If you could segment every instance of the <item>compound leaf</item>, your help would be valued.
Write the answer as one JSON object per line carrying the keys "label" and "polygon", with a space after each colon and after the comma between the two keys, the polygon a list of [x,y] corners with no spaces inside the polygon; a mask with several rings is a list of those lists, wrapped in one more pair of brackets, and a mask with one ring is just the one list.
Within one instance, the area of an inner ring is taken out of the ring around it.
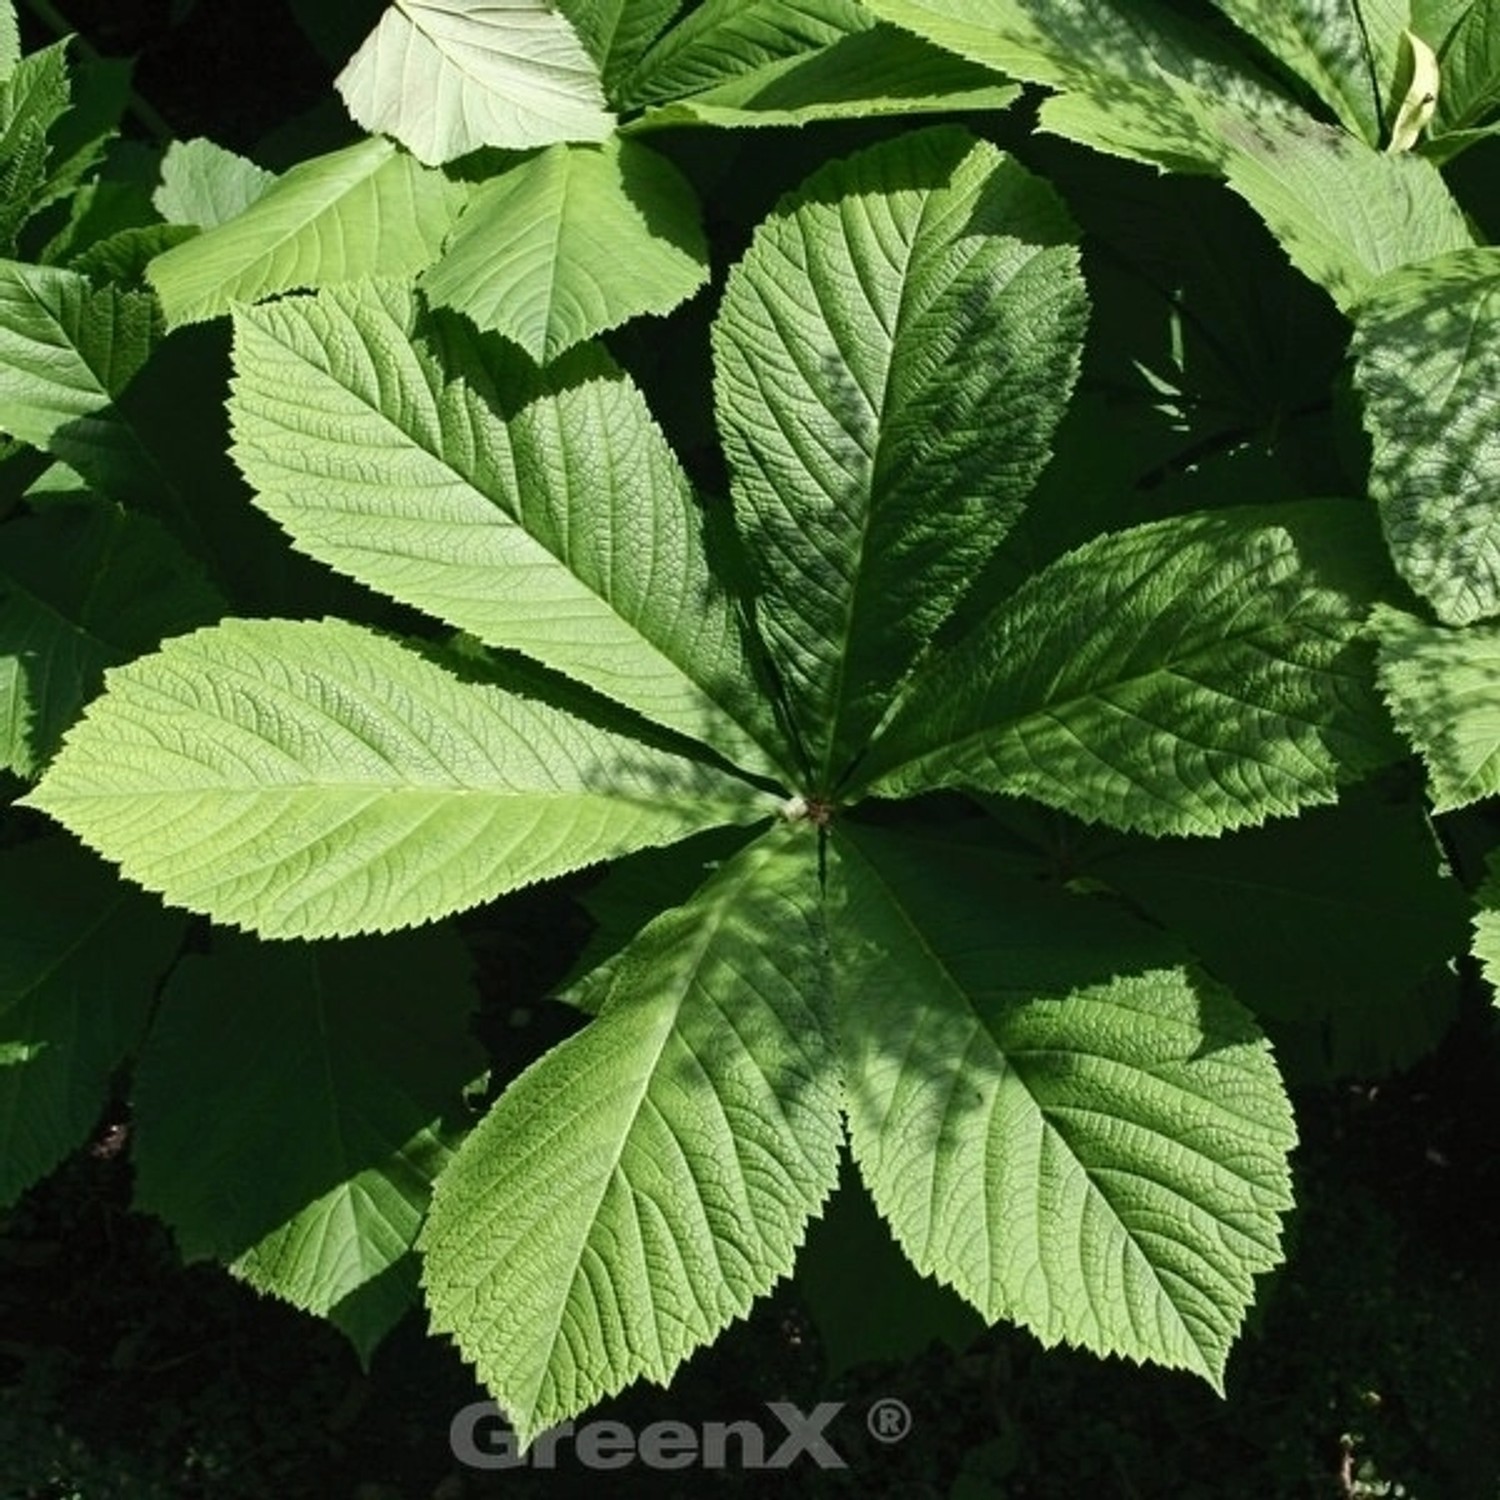
{"label": "compound leaf", "polygon": [[461,311],[482,329],[499,331],[518,343],[539,363],[546,363],[579,342],[641,314],[665,314],[708,282],[709,266],[697,200],[685,177],[665,158],[636,142],[614,139],[601,147],[556,145],[487,182],[476,191],[440,258],[421,279],[429,301]]}
{"label": "compound leaf", "polygon": [[1050,1346],[1060,1341],[1196,1372],[1219,1389],[1228,1350],[1252,1297],[1252,1279],[1280,1260],[1280,1216],[1292,1205],[1287,1155],[1295,1140],[1292,1114],[1269,1048],[1249,1016],[1224,993],[1182,967],[1169,941],[1108,905],[996,874],[979,855],[842,824],[832,843],[829,932],[853,1154],[877,1204],[914,1266],[953,1287],[989,1320],[1017,1320]]}
{"label": "compound leaf", "polygon": [[236,318],[235,377],[231,406],[235,459],[258,492],[257,503],[287,529],[300,549],[493,645],[521,651],[669,727],[701,739],[752,769],[771,770],[777,762],[775,727],[761,697],[754,693],[738,616],[708,567],[701,516],[687,481],[633,383],[597,347],[585,347],[545,370],[497,341],[480,342],[456,319],[421,325],[410,289],[365,285],[241,312]]}
{"label": "compound leaf", "polygon": [[375,276],[404,276],[416,273],[435,260],[465,198],[467,189],[422,166],[383,139],[368,139],[341,150],[301,162],[273,182],[238,215],[156,257],[148,268],[149,279],[159,296],[169,327],[212,318],[227,312],[232,305],[299,288],[314,288]]}
{"label": "compound leaf", "polygon": [[856,773],[856,784],[886,796],[950,786],[1028,795],[1089,820],[1150,833],[1214,833],[1334,800],[1339,783],[1390,759],[1395,752],[1374,689],[1372,666],[1360,637],[1368,608],[1390,581],[1369,511],[1351,501],[1307,501],[1176,517],[1097,538],[1037,573],[914,685]]}
{"label": "compound leaf", "polygon": [[598,69],[566,17],[543,0],[395,0],[334,82],[352,117],[367,131],[391,134],[424,163],[437,166],[484,146],[525,150],[562,141],[599,141],[610,135],[614,120],[605,107]]}
{"label": "compound leaf", "polygon": [[231,621],[167,642],[159,652],[107,673],[105,694],[91,705],[26,803],[47,812],[167,901],[276,938],[344,936],[414,925],[493,898],[504,891],[720,823],[750,822],[768,812],[770,800],[722,773],[609,732],[542,703],[460,680],[392,641],[345,622]]}
{"label": "compound leaf", "polygon": [[1500,249],[1459,251],[1385,276],[1355,310],[1354,381],[1364,401],[1364,421],[1372,440],[1370,484],[1397,569],[1446,624],[1462,625],[1500,613],[1500,336]]}
{"label": "compound leaf", "polygon": [[806,746],[815,785],[828,786],[879,722],[894,688],[1012,524],[1043,463],[1076,377],[1086,312],[1072,225],[1050,189],[996,149],[950,127],[905,136],[819,171],[759,229],[744,260],[731,274],[715,330],[716,402],[730,464],[736,514],[757,578],[757,616]]}
{"label": "compound leaf", "polygon": [[616,968],[600,1015],[513,1082],[440,1179],[420,1247],[434,1326],[454,1335],[524,1441],[641,1376],[661,1382],[789,1271],[807,1224],[837,1181],[841,1128],[838,1081],[827,1011],[827,978],[818,900],[816,840],[806,825],[777,828],[726,863],[685,903],[648,924]]}

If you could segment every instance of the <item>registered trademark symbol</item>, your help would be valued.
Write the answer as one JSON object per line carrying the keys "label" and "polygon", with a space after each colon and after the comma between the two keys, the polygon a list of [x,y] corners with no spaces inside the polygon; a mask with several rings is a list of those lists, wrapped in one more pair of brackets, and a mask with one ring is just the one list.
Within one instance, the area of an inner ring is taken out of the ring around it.
{"label": "registered trademark symbol", "polygon": [[872,1437],[881,1443],[891,1444],[901,1441],[909,1434],[913,1423],[912,1413],[905,1403],[895,1397],[877,1399],[870,1407],[867,1414],[867,1427]]}

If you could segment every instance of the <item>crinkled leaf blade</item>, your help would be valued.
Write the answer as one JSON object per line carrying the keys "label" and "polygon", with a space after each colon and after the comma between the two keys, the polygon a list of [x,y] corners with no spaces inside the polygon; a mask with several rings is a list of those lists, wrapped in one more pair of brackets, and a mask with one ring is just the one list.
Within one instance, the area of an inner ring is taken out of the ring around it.
{"label": "crinkled leaf blade", "polygon": [[641,1376],[665,1383],[689,1353],[708,1342],[789,1270],[807,1225],[837,1180],[842,1131],[817,887],[817,843],[807,826],[777,828],[725,864],[688,901],[645,927],[615,971],[601,1014],[512,1083],[439,1180],[421,1247],[432,1323],[455,1338],[524,1441]]}
{"label": "crinkled leaf blade", "polygon": [[344,622],[231,621],[166,643],[158,653],[116,669],[28,800],[171,903],[271,937],[347,936],[414,925],[488,900],[504,891],[721,823],[756,820],[769,800],[732,777],[596,727],[546,704],[458,679],[395,642]]}
{"label": "crinkled leaf blade", "polygon": [[1392,585],[1368,509],[1350,501],[1307,501],[1181,516],[1100,537],[1061,558],[1028,581],[913,685],[857,773],[857,783],[881,795],[905,795],[946,785],[1027,795],[1086,819],[1148,833],[1215,833],[1334,800],[1340,784],[1394,757],[1396,750],[1374,689],[1372,656],[1361,636],[1368,607]]}
{"label": "crinkled leaf blade", "polygon": [[1268,1046],[1249,1016],[1223,992],[1182,966],[1169,940],[1111,906],[990,873],[981,856],[845,826],[835,838],[830,880],[829,931],[853,1153],[876,1203],[915,1267],[952,1286],[988,1318],[1018,1321],[1048,1345],[1063,1342],[1192,1371],[1220,1387],[1227,1353],[1252,1298],[1253,1278],[1280,1261],[1280,1216],[1292,1206],[1287,1156],[1295,1140],[1291,1111]]}
{"label": "crinkled leaf blade", "polygon": [[827,788],[880,721],[893,690],[1013,523],[1045,460],[1076,375],[1087,309],[1071,222],[1050,189],[1004,154],[957,129],[943,127],[902,137],[821,170],[760,227],[743,262],[731,274],[715,329],[716,403],[730,465],[736,516],[757,582],[757,622],[776,665],[817,784]]}

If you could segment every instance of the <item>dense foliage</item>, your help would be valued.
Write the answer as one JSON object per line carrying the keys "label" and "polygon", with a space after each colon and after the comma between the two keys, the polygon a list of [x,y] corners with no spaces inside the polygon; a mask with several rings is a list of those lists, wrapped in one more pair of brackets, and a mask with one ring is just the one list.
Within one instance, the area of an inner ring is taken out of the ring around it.
{"label": "dense foliage", "polygon": [[[1500,273],[1494,188],[1465,170],[1500,127],[1500,4],[1075,4],[1068,0],[535,0],[503,8],[399,0],[338,75],[346,133],[276,174],[206,139],[112,145],[125,89],[57,44],[27,54],[0,4],[0,665],[0,740],[9,774],[0,916],[0,1191],[13,1200],[87,1138],[112,1081],[126,1080],[139,1204],[169,1223],[181,1248],[336,1323],[367,1354],[419,1296],[527,1438],[643,1376],[662,1381],[787,1275],[838,1184],[868,1194],[909,1263],[982,1314],[1060,1342],[1197,1372],[1217,1387],[1260,1275],[1280,1261],[1296,1129],[1283,1078],[1369,1075],[1419,1058],[1449,1025],[1461,964],[1500,965],[1500,886],[1484,811],[1500,786]],[[470,965],[453,917],[530,885],[608,866],[589,891],[598,930],[563,991],[583,1024],[473,1113],[486,1062],[469,1037]]]}

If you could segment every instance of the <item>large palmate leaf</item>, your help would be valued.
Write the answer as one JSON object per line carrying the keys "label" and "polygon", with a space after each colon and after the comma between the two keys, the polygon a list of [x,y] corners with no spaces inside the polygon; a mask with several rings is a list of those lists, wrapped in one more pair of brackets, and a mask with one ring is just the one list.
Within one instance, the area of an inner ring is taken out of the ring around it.
{"label": "large palmate leaf", "polygon": [[1463,624],[1500,613],[1500,287],[1500,249],[1459,251],[1397,272],[1381,280],[1356,310],[1354,379],[1364,403],[1364,421],[1372,439],[1370,490],[1379,504],[1386,536],[1399,571],[1445,623]]}
{"label": "large palmate leaf", "polygon": [[888,796],[950,785],[1029,795],[1086,819],[1150,833],[1213,833],[1334,800],[1339,783],[1395,754],[1374,690],[1372,664],[1360,636],[1369,604],[1391,585],[1371,516],[1355,502],[1310,501],[1182,516],[1100,537],[1060,559],[1025,584],[914,685],[856,773],[855,786]]}
{"label": "large palmate leaf", "polygon": [[663,157],[636,142],[616,139],[600,147],[555,145],[479,187],[439,260],[421,280],[430,301],[461,310],[481,328],[497,330],[521,345],[538,363],[546,363],[573,345],[640,314],[665,314],[708,282],[708,257],[695,196],[685,177]]}
{"label": "large palmate leaf", "polygon": [[231,405],[235,458],[270,513],[306,552],[491,644],[524,652],[674,729],[704,740],[751,769],[770,770],[783,761],[768,707],[755,695],[737,615],[708,568],[701,519],[685,478],[634,384],[596,348],[585,348],[545,371],[497,341],[478,343],[457,319],[421,326],[410,289],[368,285],[244,312],[236,318],[235,379]]}
{"label": "large palmate leaf", "polygon": [[100,1119],[110,1075],[139,1040],[159,980],[181,939],[184,921],[117,880],[107,867],[66,840],[45,838],[0,850],[0,1023],[0,1204],[7,1204],[79,1146]]}
{"label": "large palmate leaf", "polygon": [[513,1083],[440,1179],[420,1248],[434,1326],[453,1334],[526,1443],[542,1429],[642,1376],[662,1382],[789,1270],[807,1224],[836,1181],[841,1137],[840,1094],[831,1037],[814,833],[805,825],[777,828],[723,865],[688,902],[648,924],[616,969],[601,1014]]}
{"label": "large palmate leaf", "polygon": [[534,881],[724,822],[753,821],[767,812],[771,800],[717,771],[608,732],[539,702],[461,681],[394,642],[344,622],[231,621],[166,643],[160,652],[115,669],[27,803],[48,813],[166,900],[272,937],[320,937],[389,930],[433,919]]}
{"label": "large palmate leaf", "polygon": [[1014,521],[1045,459],[1076,374],[1086,308],[1071,224],[1050,189],[992,146],[950,127],[905,136],[819,171],[760,227],[744,260],[731,275],[715,330],[717,410],[730,463],[737,518],[757,577],[758,622],[779,670],[817,787],[827,788],[880,721],[893,689]]}
{"label": "large palmate leaf", "polygon": [[1385,607],[1373,619],[1379,639],[1379,681],[1396,724],[1425,761],[1435,810],[1449,811],[1500,793],[1500,626],[1491,624],[1455,629],[1433,624]]}
{"label": "large palmate leaf", "polygon": [[433,166],[486,146],[521,150],[563,141],[603,140],[611,131],[614,120],[605,107],[598,71],[566,17],[545,0],[395,0],[335,81],[353,119],[367,130],[393,135],[420,160]]}
{"label": "large palmate leaf", "polygon": [[211,955],[186,958],[171,977],[134,1075],[136,1205],[166,1220],[185,1258],[216,1257],[253,1285],[324,1316],[353,1303],[381,1277],[416,1291],[409,1253],[427,1206],[432,1178],[450,1158],[463,1087],[482,1070],[483,1056],[467,1034],[466,1019],[475,1004],[467,949],[447,928],[339,944],[260,944],[245,938],[217,939]]}
{"label": "large palmate leaf", "polygon": [[95,289],[84,275],[59,268],[0,261],[0,431],[56,455],[104,492],[130,492],[145,483],[141,473],[147,463],[134,434],[115,409],[114,401],[150,355],[155,329],[151,297],[110,287]]}
{"label": "large palmate leaf", "polygon": [[1219,1387],[1227,1352],[1251,1298],[1253,1277],[1279,1261],[1280,1217],[1292,1204],[1286,1155],[1294,1141],[1293,1119],[1269,1049],[1248,1015],[1224,993],[1182,967],[1170,941],[1106,904],[1004,877],[974,852],[850,826],[835,833],[830,874],[829,932],[853,1154],[881,1212],[916,1268],[953,1287],[988,1318],[1017,1320],[1049,1345],[1061,1341],[1195,1371]]}
{"label": "large palmate leaf", "polygon": [[155,522],[86,497],[72,503],[57,503],[7,524],[0,554],[0,765],[30,776],[53,753],[63,732],[98,688],[105,667],[153,648],[165,636],[219,617],[223,602],[202,578],[195,565]]}
{"label": "large palmate leaf", "polygon": [[216,317],[234,305],[289,290],[343,283],[367,276],[413,275],[434,260],[464,201],[466,190],[379,139],[369,139],[335,152],[298,163],[257,196],[243,212],[154,259],[148,272],[170,326]]}

